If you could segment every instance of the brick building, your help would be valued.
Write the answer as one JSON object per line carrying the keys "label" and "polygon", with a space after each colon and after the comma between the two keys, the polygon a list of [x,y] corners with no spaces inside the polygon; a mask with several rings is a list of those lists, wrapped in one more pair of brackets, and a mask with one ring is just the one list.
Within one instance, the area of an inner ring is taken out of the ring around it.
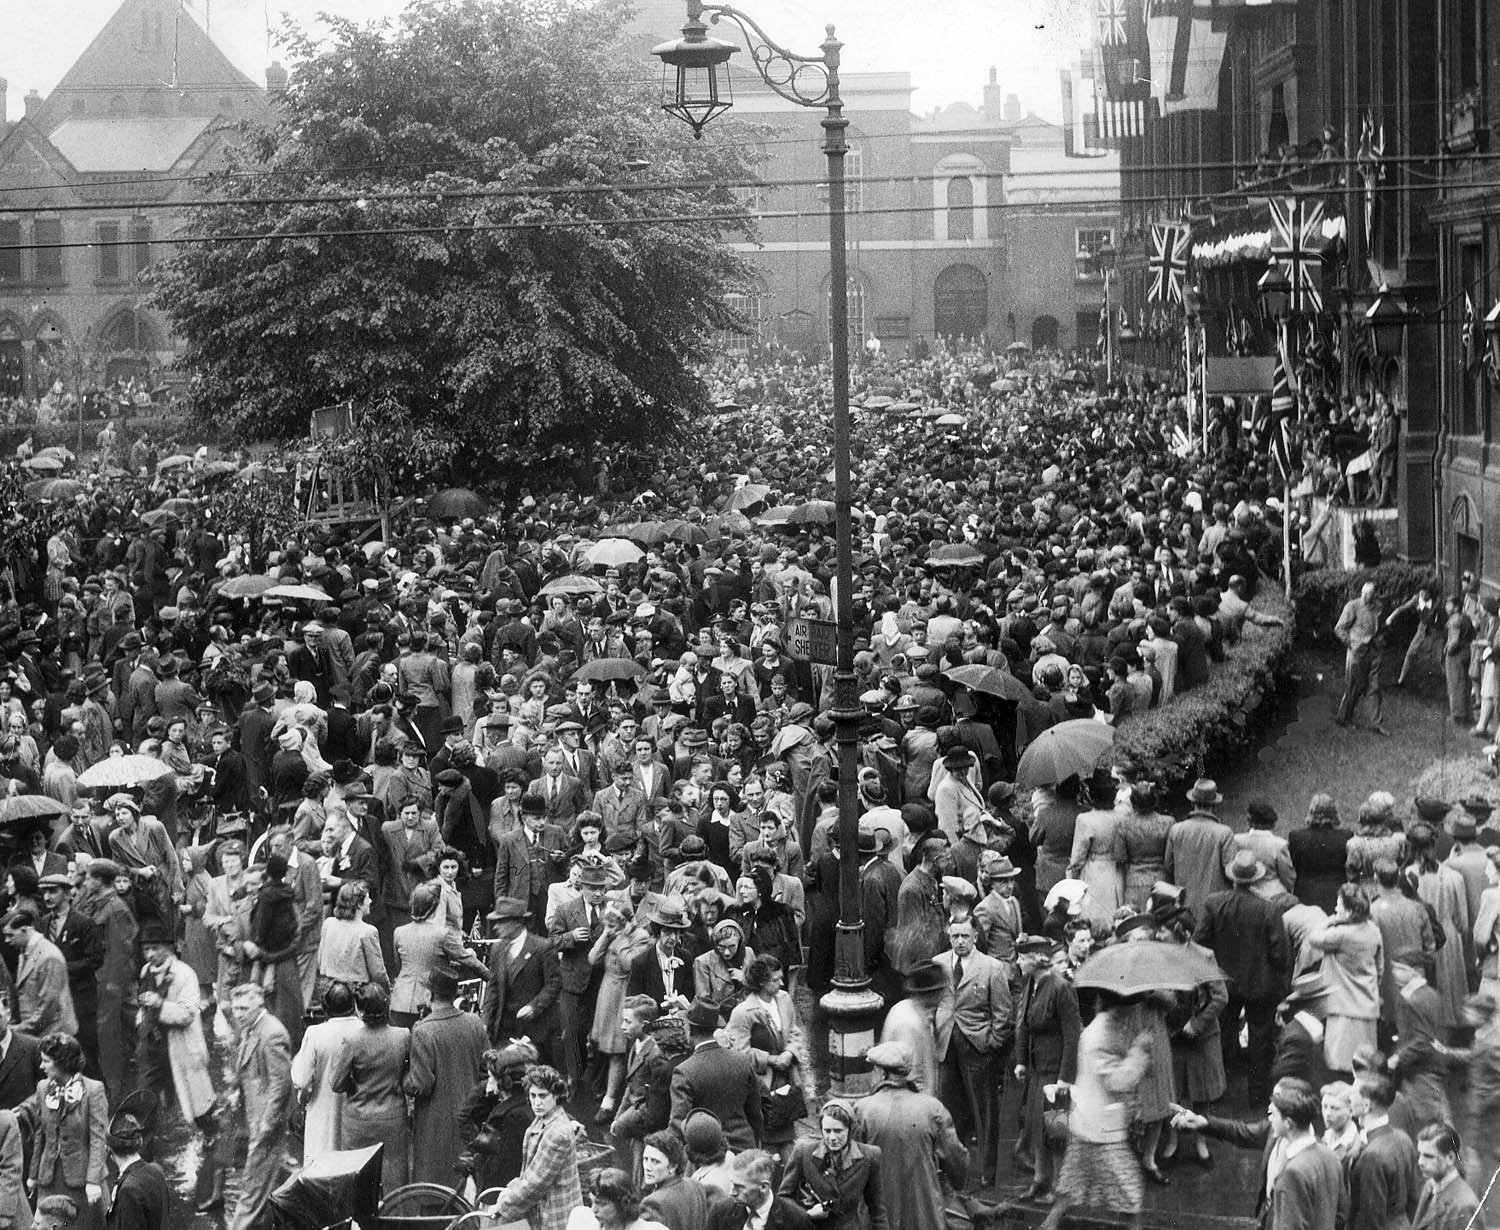
{"label": "brick building", "polygon": [[[201,175],[213,168],[233,122],[266,108],[266,91],[237,70],[184,8],[171,0],[125,0],[47,98],[28,92],[20,114],[7,114],[7,84],[0,80],[0,396],[38,397],[60,380],[66,390],[135,377],[155,383],[177,352],[166,321],[148,306],[140,275],[163,250],[157,243],[177,225],[170,204],[202,195]],[[286,82],[278,65],[266,74],[273,88]]]}
{"label": "brick building", "polygon": [[[847,128],[849,315],[853,354],[872,337],[897,354],[939,338],[1092,346],[1103,287],[1077,260],[1079,245],[1110,231],[1118,214],[1118,156],[1110,151],[1074,158],[1063,128],[1022,110],[991,75],[980,108],[959,102],[921,116],[911,113],[912,88],[908,72],[843,72],[840,77]],[[763,185],[746,195],[761,212],[759,244],[741,246],[755,267],[756,278],[738,301],[754,330],[722,339],[733,350],[773,341],[815,354],[827,347],[829,291],[826,174],[819,109],[798,107],[768,90],[750,68],[742,34],[731,22],[720,22],[710,34],[742,47],[731,66],[735,117],[770,131],[756,149]],[[626,41],[645,59],[651,46],[678,36],[686,12],[682,0],[642,0]],[[792,43],[793,32],[772,32]]]}

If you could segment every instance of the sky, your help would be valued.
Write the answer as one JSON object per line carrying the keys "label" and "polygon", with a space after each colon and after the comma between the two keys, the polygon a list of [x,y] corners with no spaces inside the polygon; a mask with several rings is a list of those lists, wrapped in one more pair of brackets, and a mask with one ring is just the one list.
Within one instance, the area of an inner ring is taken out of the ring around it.
{"label": "sky", "polygon": [[[1061,117],[1059,70],[1075,60],[1088,41],[1093,0],[885,0],[746,0],[736,5],[754,17],[775,40],[797,52],[815,52],[827,23],[836,24],[846,72],[907,69],[915,86],[912,108],[921,114],[960,100],[977,105],[992,65],[1004,92],[1020,95],[1023,107],[1055,120]],[[116,8],[121,0],[0,0],[0,75],[9,81],[10,113],[15,116],[28,89],[47,94]],[[202,24],[205,17],[213,37],[239,68],[260,83],[267,63],[282,56],[266,31],[279,29],[283,14],[314,27],[319,12],[370,19],[399,13],[406,0],[181,0]]]}

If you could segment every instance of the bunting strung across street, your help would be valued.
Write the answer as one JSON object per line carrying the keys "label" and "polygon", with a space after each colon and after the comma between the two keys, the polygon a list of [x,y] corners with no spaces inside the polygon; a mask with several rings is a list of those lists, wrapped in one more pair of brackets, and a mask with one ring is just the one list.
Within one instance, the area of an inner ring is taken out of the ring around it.
{"label": "bunting strung across street", "polygon": [[1324,207],[1321,201],[1299,198],[1271,199],[1269,203],[1274,232],[1270,252],[1289,283],[1291,309],[1298,313],[1317,313],[1322,311],[1321,285]]}
{"label": "bunting strung across street", "polygon": [[1184,287],[1189,268],[1189,254],[1191,239],[1191,230],[1185,220],[1167,223],[1153,223],[1151,229],[1152,253],[1150,259],[1151,279],[1148,289],[1148,299],[1154,303],[1182,303]]}

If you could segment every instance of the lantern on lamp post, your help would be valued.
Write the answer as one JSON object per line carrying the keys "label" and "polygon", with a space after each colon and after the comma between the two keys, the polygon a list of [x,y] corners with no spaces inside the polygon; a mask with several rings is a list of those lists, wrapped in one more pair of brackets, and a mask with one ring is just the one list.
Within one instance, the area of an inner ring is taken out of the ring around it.
{"label": "lantern on lamp post", "polygon": [[1403,348],[1406,329],[1410,312],[1399,301],[1388,285],[1383,283],[1379,289],[1376,298],[1364,315],[1364,323],[1374,352],[1380,359],[1393,359],[1399,357]]}

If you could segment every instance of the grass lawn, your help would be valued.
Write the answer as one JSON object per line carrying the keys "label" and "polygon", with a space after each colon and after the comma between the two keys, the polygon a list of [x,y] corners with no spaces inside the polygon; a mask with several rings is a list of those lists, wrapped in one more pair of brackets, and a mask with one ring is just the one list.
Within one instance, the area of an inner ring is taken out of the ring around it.
{"label": "grass lawn", "polygon": [[[1319,648],[1299,651],[1296,667],[1303,678],[1299,697],[1284,701],[1282,714],[1257,756],[1223,769],[1219,787],[1226,800],[1219,813],[1236,829],[1244,827],[1244,804],[1256,797],[1267,798],[1279,812],[1281,833],[1303,824],[1309,798],[1320,791],[1334,796],[1344,825],[1353,828],[1359,804],[1373,791],[1383,789],[1395,794],[1403,821],[1412,818],[1411,800],[1420,777],[1422,791],[1453,802],[1471,792],[1481,773],[1480,741],[1447,720],[1441,680],[1434,669],[1419,672],[1407,689],[1393,687],[1401,653],[1386,651],[1383,725],[1392,733],[1389,739],[1363,727],[1340,727],[1332,721],[1343,687],[1343,654]],[[1500,786],[1490,781],[1488,790],[1500,807]],[[1362,705],[1358,720],[1368,724],[1368,708]]]}

